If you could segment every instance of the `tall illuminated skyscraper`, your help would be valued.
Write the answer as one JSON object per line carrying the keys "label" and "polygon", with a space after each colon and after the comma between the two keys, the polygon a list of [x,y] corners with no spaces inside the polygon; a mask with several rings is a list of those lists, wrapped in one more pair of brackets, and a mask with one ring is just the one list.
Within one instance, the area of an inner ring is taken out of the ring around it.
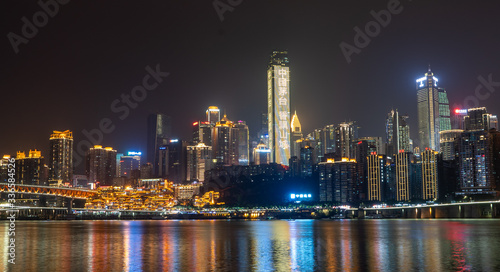
{"label": "tall illuminated skyscraper", "polygon": [[338,124],[335,128],[335,142],[336,146],[335,148],[335,152],[337,156],[351,158],[355,158],[355,150],[354,145],[356,144],[355,141],[358,137],[358,126],[353,122],[346,122]]}
{"label": "tall illuminated skyscraper", "polygon": [[439,130],[451,130],[449,105],[446,92],[442,89],[437,87],[438,79],[433,74],[429,66],[428,72],[423,77],[416,80],[417,97],[418,107],[418,123],[420,144],[419,146],[422,151],[428,148],[435,150],[439,149]]}
{"label": "tall illuminated skyscraper", "polygon": [[231,165],[231,159],[230,155],[231,151],[231,130],[233,126],[233,122],[228,119],[225,114],[224,117],[218,122],[213,129],[212,134],[212,150],[213,154],[212,158],[216,161],[217,164],[226,165]]}
{"label": "tall illuminated skyscraper", "polygon": [[72,132],[68,130],[64,131],[54,131],[50,138],[49,166],[49,178],[48,176],[49,185],[59,185],[67,183],[72,183],[73,169],[73,139]]}
{"label": "tall illuminated skyscraper", "polygon": [[290,156],[290,95],[289,91],[290,79],[289,60],[287,55],[287,51],[273,51],[270,60],[267,71],[268,89],[268,119],[269,147],[271,150],[271,161],[283,165],[288,165]]}
{"label": "tall illuminated skyscraper", "polygon": [[187,146],[186,150],[187,156],[187,177],[186,177],[188,181],[204,181],[204,177],[205,171],[210,170],[212,165],[212,147],[206,145],[202,142],[201,142],[194,146]]}
{"label": "tall illuminated skyscraper", "polygon": [[220,121],[220,110],[218,107],[214,106],[211,106],[207,109],[206,114],[207,119],[206,121],[214,125],[218,122]]}

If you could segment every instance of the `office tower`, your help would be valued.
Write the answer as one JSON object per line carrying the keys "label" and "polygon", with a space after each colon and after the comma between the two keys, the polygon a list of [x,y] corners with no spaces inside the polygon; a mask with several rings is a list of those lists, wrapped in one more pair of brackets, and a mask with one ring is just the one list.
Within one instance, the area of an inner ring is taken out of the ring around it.
{"label": "office tower", "polygon": [[486,130],[488,130],[493,128],[497,130],[498,130],[498,119],[496,115],[494,115],[486,113],[486,114],[483,115],[483,120],[485,127]]}
{"label": "office tower", "polygon": [[411,152],[400,152],[395,155],[395,165],[396,171],[395,175],[396,189],[396,201],[410,201],[410,182],[411,174],[410,176],[411,170]]}
{"label": "office tower", "polygon": [[[425,148],[430,148],[434,150],[438,149],[439,145],[439,132],[443,126],[443,128],[451,128],[449,121],[450,116],[447,96],[444,90],[437,87],[438,80],[431,71],[430,65],[428,71],[423,77],[416,80],[417,97],[418,107],[418,123],[420,146],[419,146],[421,150],[425,150]],[[444,122],[441,126],[440,122]]]}
{"label": "office tower", "polygon": [[199,181],[203,182],[204,180],[205,171],[212,170],[212,146],[207,146],[202,142],[194,146],[187,146],[186,150],[187,156],[187,170],[186,177],[187,181]]}
{"label": "office tower", "polygon": [[269,147],[271,150],[271,161],[283,165],[287,165],[290,157],[290,87],[289,89],[290,82],[289,59],[288,61],[287,51],[273,51],[270,60],[267,73],[268,87],[268,121]]}
{"label": "office tower", "polygon": [[367,156],[367,196],[368,201],[384,201],[384,190],[387,185],[388,179],[388,170],[386,166],[387,162],[387,158],[383,155],[379,155],[375,152],[374,152]]}
{"label": "office tower", "polygon": [[171,119],[170,117],[160,113],[150,114],[148,117],[147,140],[147,150],[146,154],[147,158],[147,162],[152,163],[153,167],[153,172],[155,176],[158,175],[159,159],[159,147],[168,144],[168,140],[171,136]]}
{"label": "office tower", "polygon": [[34,151],[30,150],[27,158],[24,152],[17,152],[17,156],[15,161],[16,165],[16,183],[20,184],[39,185],[46,185],[43,179],[44,163],[44,159],[41,155],[41,152],[35,149]]}
{"label": "office tower", "polygon": [[255,165],[265,164],[269,164],[270,162],[270,154],[271,152],[269,148],[267,148],[267,147],[263,141],[261,141],[253,151],[253,157]]}
{"label": "office tower", "polygon": [[231,152],[231,130],[233,126],[233,122],[228,119],[225,114],[224,117],[218,122],[216,124],[212,131],[212,146],[213,158],[217,164],[227,165],[231,164],[230,150]]}
{"label": "office tower", "polygon": [[230,136],[231,141],[230,146],[230,163],[233,165],[249,165],[249,132],[248,127],[245,122],[240,120],[234,124],[230,131],[231,135]]}
{"label": "office tower", "polygon": [[207,109],[206,114],[206,121],[214,125],[218,122],[220,121],[220,111],[218,107],[214,106],[211,106]]}
{"label": "office tower", "polygon": [[113,186],[113,179],[116,174],[116,157],[117,151],[110,147],[103,147],[99,145],[95,145],[94,147],[89,149],[86,153],[86,174],[88,178],[88,183],[99,183],[100,186]]}
{"label": "office tower", "polygon": [[121,157],[125,154],[121,153],[117,153],[116,156],[116,170],[115,177],[121,177],[120,163],[121,159]]}
{"label": "office tower", "polygon": [[[485,195],[496,196],[498,192],[498,174],[495,170],[495,163],[500,157],[498,149],[494,139],[497,139],[499,132],[494,130],[490,132],[483,130],[465,130],[458,139],[459,188],[458,195],[472,196],[475,195]],[[473,125],[470,127],[478,127]]]}
{"label": "office tower", "polygon": [[455,159],[456,156],[457,146],[456,140],[458,139],[463,131],[464,130],[458,129],[452,129],[454,130],[449,130],[441,131],[440,134],[440,151],[442,154],[443,160],[447,161],[451,161]]}
{"label": "office tower", "polygon": [[406,121],[408,118],[408,116],[400,115],[396,109],[389,112],[386,121],[386,129],[387,137],[386,135],[387,143],[387,154],[391,155],[399,153],[399,151],[403,150],[406,152],[410,152],[412,151],[411,147],[410,132],[409,126]]}
{"label": "office tower", "polygon": [[499,130],[498,117],[497,115],[491,115],[489,116],[490,120],[489,119],[490,123],[489,129],[493,128],[497,130],[497,131]]}
{"label": "office tower", "polygon": [[296,113],[297,112],[295,112],[292,118],[291,124],[290,147],[290,156],[293,157],[293,156],[298,157],[298,152],[295,148],[295,145],[296,141],[302,139],[303,137],[301,126],[299,119]]}
{"label": "office tower", "polygon": [[203,121],[193,122],[193,136],[192,143],[195,145],[199,143],[203,143],[208,146],[212,145],[211,135],[212,133],[212,129],[214,125],[207,121],[201,122]]}
{"label": "office tower", "polygon": [[490,125],[484,122],[487,121],[487,118],[484,118],[487,113],[487,111],[485,107],[479,107],[477,108],[472,108],[467,110],[467,114],[464,118],[464,129],[468,131],[477,130],[488,130]]}
{"label": "office tower", "polygon": [[426,149],[421,155],[422,179],[422,184],[423,192],[422,199],[429,201],[434,201],[438,199],[438,172],[437,168],[438,162],[437,158],[438,152],[430,149]]}
{"label": "office tower", "polygon": [[349,158],[355,158],[355,149],[354,147],[355,141],[358,137],[358,128],[355,122],[346,122],[338,124],[335,128],[335,152],[337,156]]}
{"label": "office tower", "polygon": [[72,132],[68,130],[64,131],[53,131],[53,133],[49,139],[50,143],[49,162],[49,172],[48,181],[49,185],[55,186],[64,184],[68,183],[69,185],[72,181],[73,169],[73,139]]}
{"label": "office tower", "polygon": [[304,145],[301,145],[300,150],[299,148],[298,164],[300,175],[302,178],[311,177],[313,172],[313,165],[316,163],[315,158],[314,147],[308,144],[307,145],[308,141],[303,141]]}
{"label": "office tower", "polygon": [[140,170],[141,158],[142,153],[141,152],[129,151],[126,156],[121,156],[119,160],[119,173],[118,177],[125,177],[129,178],[133,177],[131,173],[135,170]]}
{"label": "office tower", "polygon": [[335,153],[336,149],[335,134],[335,126],[332,124],[326,126],[322,129],[320,137],[321,145],[321,156],[325,158],[325,155]]}
{"label": "office tower", "polygon": [[440,127],[439,131],[447,130],[451,130],[451,116],[449,103],[447,95],[445,89],[441,88],[438,87],[438,92],[439,114],[439,127]]}
{"label": "office tower", "polygon": [[159,160],[158,177],[165,178],[176,183],[184,182],[186,178],[187,162],[186,150],[188,145],[186,141],[182,141],[178,139],[172,139],[167,143],[169,144],[159,147]]}
{"label": "office tower", "polygon": [[357,178],[356,175],[356,161],[353,159],[343,158],[339,162],[332,159],[329,159],[325,162],[318,163],[318,167],[320,194],[320,201],[333,202],[340,204],[348,204],[353,202],[353,186]]}
{"label": "office tower", "polygon": [[382,141],[382,137],[366,137],[358,139],[356,146],[354,144],[357,164],[357,175],[358,179],[355,184],[354,193],[356,199],[361,200],[368,200],[368,177],[369,179],[368,170],[368,156],[371,154],[383,154],[382,150],[383,148]]}
{"label": "office tower", "polygon": [[452,124],[452,129],[458,129],[463,130],[464,128],[464,117],[467,116],[467,109],[455,109],[452,113],[452,118],[451,116]]}

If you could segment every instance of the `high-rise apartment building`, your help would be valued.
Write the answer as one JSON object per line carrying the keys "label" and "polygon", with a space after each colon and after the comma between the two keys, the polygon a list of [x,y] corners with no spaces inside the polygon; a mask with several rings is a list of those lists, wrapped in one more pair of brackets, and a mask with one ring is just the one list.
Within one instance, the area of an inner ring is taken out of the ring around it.
{"label": "high-rise apartment building", "polygon": [[119,157],[119,160],[117,164],[119,168],[117,172],[119,173],[118,177],[125,177],[129,178],[132,177],[132,171],[136,170],[140,170],[141,158],[141,152],[139,152],[129,151],[126,156],[123,155]]}
{"label": "high-rise apartment building", "polygon": [[15,159],[16,167],[16,183],[22,184],[37,185],[46,185],[45,183],[43,171],[44,171],[44,159],[41,155],[41,152],[35,149],[34,151],[30,150],[28,156],[26,156],[25,152],[17,152],[16,161]]}
{"label": "high-rise apartment building", "polygon": [[199,181],[203,182],[204,180],[205,171],[211,170],[212,166],[212,147],[206,145],[202,142],[201,142],[195,146],[187,146],[186,150],[187,156],[187,170],[186,177],[187,181]]}
{"label": "high-rise apartment building", "polygon": [[165,114],[158,113],[154,114],[150,114],[148,117],[147,138],[147,162],[152,163],[153,167],[153,172],[156,177],[158,175],[159,161],[159,147],[168,144],[168,141],[171,137],[171,118]]}
{"label": "high-rise apartment building", "polygon": [[356,163],[355,159],[342,158],[341,160],[337,161],[329,159],[325,162],[318,163],[319,185],[320,201],[334,202],[340,204],[346,204],[354,202],[353,187],[357,178],[356,175]]}
{"label": "high-rise apartment building", "polygon": [[422,181],[422,199],[429,201],[436,201],[438,198],[438,152],[430,149],[427,149],[421,153]]}
{"label": "high-rise apartment building", "polygon": [[245,121],[241,121],[236,122],[231,129],[231,139],[230,150],[231,164],[236,165],[249,165],[249,131]]}
{"label": "high-rise apartment building", "polygon": [[94,147],[89,149],[86,153],[86,174],[88,178],[88,182],[93,183],[98,183],[102,186],[113,186],[113,179],[116,175],[116,157],[117,151],[110,147],[103,147],[99,145],[95,145]]}
{"label": "high-rise apartment building", "polygon": [[384,201],[384,192],[389,177],[386,165],[387,163],[387,158],[383,155],[379,155],[375,152],[374,152],[367,156],[367,201]]}
{"label": "high-rise apartment building", "polygon": [[49,185],[56,186],[68,183],[68,184],[72,184],[73,166],[73,139],[72,132],[68,130],[64,131],[53,131],[53,133],[49,139],[50,143],[49,160],[49,172],[48,181]]}
{"label": "high-rise apartment building", "polygon": [[271,161],[283,165],[288,165],[290,156],[290,75],[288,54],[287,51],[276,51],[272,53],[268,67],[267,73],[268,89],[268,121],[269,147],[271,151]]}
{"label": "high-rise apartment building", "polygon": [[212,131],[212,146],[213,158],[217,164],[224,165],[230,165],[232,161],[231,158],[231,130],[234,124],[233,122],[228,119],[226,115],[215,125]]}

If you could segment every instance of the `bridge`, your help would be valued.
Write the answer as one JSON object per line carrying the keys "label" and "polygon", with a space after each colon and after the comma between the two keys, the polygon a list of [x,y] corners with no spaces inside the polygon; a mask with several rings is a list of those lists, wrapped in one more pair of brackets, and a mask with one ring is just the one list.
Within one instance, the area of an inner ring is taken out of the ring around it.
{"label": "bridge", "polygon": [[500,200],[494,201],[462,202],[456,203],[419,205],[411,206],[385,207],[361,208],[352,208],[346,209],[346,217],[349,218],[411,218],[464,218],[500,218]]}
{"label": "bridge", "polygon": [[14,186],[9,187],[9,183],[0,183],[0,192],[9,192],[10,189],[14,188],[14,193],[23,194],[41,195],[50,196],[57,196],[74,199],[86,199],[93,196],[97,194],[95,191],[91,190],[77,189],[65,187],[41,186],[36,185],[14,184]]}

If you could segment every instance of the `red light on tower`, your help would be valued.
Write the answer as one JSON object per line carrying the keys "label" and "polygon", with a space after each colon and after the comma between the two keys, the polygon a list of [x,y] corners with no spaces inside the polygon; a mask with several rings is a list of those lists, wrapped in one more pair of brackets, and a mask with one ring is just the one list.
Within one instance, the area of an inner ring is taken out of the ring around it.
{"label": "red light on tower", "polygon": [[193,125],[194,126],[198,125],[198,122],[194,122]]}

